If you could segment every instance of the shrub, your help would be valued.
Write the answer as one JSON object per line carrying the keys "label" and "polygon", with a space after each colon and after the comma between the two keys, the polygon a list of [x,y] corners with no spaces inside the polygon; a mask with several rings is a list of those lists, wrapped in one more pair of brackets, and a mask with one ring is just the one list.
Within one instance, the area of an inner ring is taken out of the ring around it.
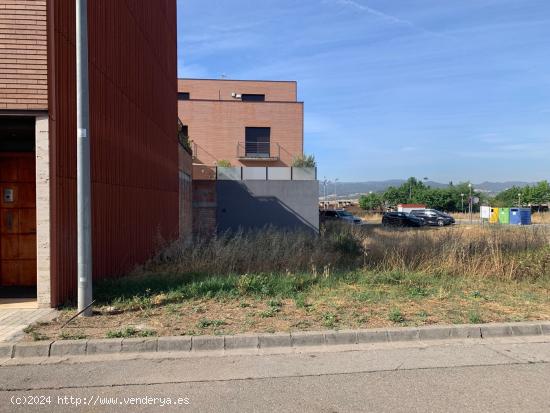
{"label": "shrub", "polygon": [[218,160],[216,163],[217,166],[220,167],[231,167],[232,165],[230,161],[226,160]]}
{"label": "shrub", "polygon": [[311,168],[316,167],[316,161],[314,155],[307,155],[303,154],[305,155],[300,155],[295,157],[293,160],[292,166],[295,167],[307,167]]}

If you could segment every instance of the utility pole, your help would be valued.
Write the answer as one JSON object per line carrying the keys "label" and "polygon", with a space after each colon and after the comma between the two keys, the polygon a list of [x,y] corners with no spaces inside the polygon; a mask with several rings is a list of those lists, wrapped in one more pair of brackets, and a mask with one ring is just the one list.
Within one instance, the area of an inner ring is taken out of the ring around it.
{"label": "utility pole", "polygon": [[92,277],[91,222],[90,159],[89,130],[89,91],[88,68],[88,43],[87,10],[87,0],[76,0],[76,83],[77,105],[77,251],[78,311],[87,317],[92,315]]}
{"label": "utility pole", "polygon": [[325,176],[323,181],[324,187],[324,192],[323,203],[325,210],[327,207],[327,180]]}
{"label": "utility pole", "polygon": [[521,208],[522,204],[521,206],[521,193],[518,193],[518,208]]}
{"label": "utility pole", "polygon": [[472,184],[470,183],[468,184],[469,190],[469,215],[470,223],[474,222],[473,221],[473,217],[472,215],[473,205],[472,188]]}
{"label": "utility pole", "polygon": [[462,213],[466,212],[464,210],[464,198],[465,194],[463,193],[461,193],[461,209]]}

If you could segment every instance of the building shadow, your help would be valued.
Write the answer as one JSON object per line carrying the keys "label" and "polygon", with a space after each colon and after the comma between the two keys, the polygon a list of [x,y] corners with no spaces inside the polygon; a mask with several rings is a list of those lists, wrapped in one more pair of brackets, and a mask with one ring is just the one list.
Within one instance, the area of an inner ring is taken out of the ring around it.
{"label": "building shadow", "polygon": [[[258,229],[270,226],[281,229],[318,232],[318,218],[317,197],[312,197],[313,202],[311,207],[309,198],[300,190],[288,191],[288,185],[304,186],[313,184],[317,185],[317,181],[257,181],[269,186],[269,190],[275,195],[258,195],[251,192],[244,181],[217,181],[217,228],[219,232],[231,231],[240,229],[245,230]],[[296,211],[302,205],[304,210],[312,211],[309,215]],[[276,194],[284,194],[288,199],[284,203]]]}

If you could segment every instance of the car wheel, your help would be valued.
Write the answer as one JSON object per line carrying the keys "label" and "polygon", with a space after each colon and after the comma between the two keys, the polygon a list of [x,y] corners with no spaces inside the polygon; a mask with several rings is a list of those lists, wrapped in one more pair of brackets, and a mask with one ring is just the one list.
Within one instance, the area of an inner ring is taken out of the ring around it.
{"label": "car wheel", "polygon": [[437,224],[439,227],[443,227],[445,224],[446,223],[442,220],[438,220],[437,223]]}

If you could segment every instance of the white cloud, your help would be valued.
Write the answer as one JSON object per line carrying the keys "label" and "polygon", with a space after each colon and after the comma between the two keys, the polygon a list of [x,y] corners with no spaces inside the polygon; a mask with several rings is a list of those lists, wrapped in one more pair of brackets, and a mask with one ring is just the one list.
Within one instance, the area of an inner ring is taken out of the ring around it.
{"label": "white cloud", "polygon": [[383,12],[377,9],[375,9],[367,5],[354,0],[331,0],[335,3],[344,6],[349,7],[382,19],[398,25],[406,26],[412,29],[428,34],[440,37],[450,37],[436,32],[423,28],[408,20],[389,14]]}

